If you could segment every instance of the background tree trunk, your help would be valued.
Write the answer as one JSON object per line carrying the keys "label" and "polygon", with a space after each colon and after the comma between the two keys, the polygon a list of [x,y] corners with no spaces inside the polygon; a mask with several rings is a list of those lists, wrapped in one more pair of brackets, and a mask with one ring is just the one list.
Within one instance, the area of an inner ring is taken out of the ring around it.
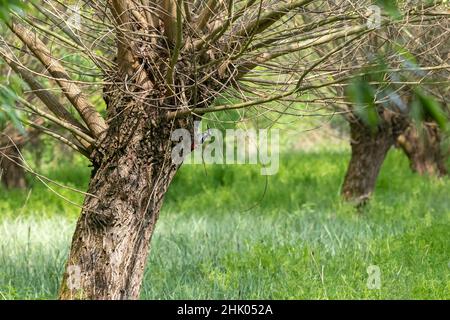
{"label": "background tree trunk", "polygon": [[24,135],[16,128],[12,124],[8,124],[2,132],[0,139],[0,176],[2,184],[9,189],[22,189],[26,188],[25,171],[20,165],[22,164],[22,158],[20,153],[23,146],[28,141],[27,135]]}
{"label": "background tree trunk", "polygon": [[[25,170],[22,165],[23,163],[21,152],[22,148],[28,144],[32,144],[33,148],[37,148],[39,144],[39,137],[41,133],[38,129],[32,127],[27,129],[25,133],[21,132],[11,124],[8,124],[3,131],[0,137],[0,177],[3,185],[9,189],[22,189],[26,188]],[[45,123],[42,119],[38,119],[34,123],[41,126]]]}
{"label": "background tree trunk", "polygon": [[18,164],[22,164],[20,153],[17,147],[12,146],[10,147],[3,147],[1,152],[2,152],[0,159],[0,175],[2,184],[8,189],[25,189],[26,187],[25,170]]}
{"label": "background tree trunk", "polygon": [[385,158],[389,150],[393,144],[392,131],[388,125],[379,126],[376,132],[372,132],[367,126],[360,121],[350,121],[351,141],[351,158],[344,181],[342,189],[342,195],[345,200],[352,201],[361,204],[368,200],[374,189],[379,172]]}
{"label": "background tree trunk", "polygon": [[396,143],[405,153],[409,160],[412,171],[422,175],[433,175],[442,176],[447,174],[448,172],[446,165],[446,158],[441,147],[441,134],[437,125],[437,124],[428,122],[426,123],[422,123],[419,128],[415,125],[411,124],[397,139]]}

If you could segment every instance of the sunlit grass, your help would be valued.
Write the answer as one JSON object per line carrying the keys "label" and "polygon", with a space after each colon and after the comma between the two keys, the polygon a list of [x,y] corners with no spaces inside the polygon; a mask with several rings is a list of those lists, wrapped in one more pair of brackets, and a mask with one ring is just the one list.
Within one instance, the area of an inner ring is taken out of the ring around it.
{"label": "sunlit grass", "polygon": [[[450,299],[450,218],[449,179],[419,177],[409,172],[406,159],[398,152],[391,153],[381,173],[374,199],[366,208],[359,212],[339,200],[339,191],[348,157],[347,152],[320,152],[282,155],[280,173],[267,179],[259,175],[259,168],[248,166],[207,166],[184,166],[170,189],[156,229],[142,291],[143,299],[168,299],[235,298],[248,299],[395,298]],[[79,208],[68,204],[38,183],[33,183],[31,193],[2,192],[0,200],[0,299],[34,299],[55,298]],[[53,179],[81,189],[86,189],[89,170],[82,162],[45,172]],[[372,291],[367,286],[369,265],[379,265],[381,273],[381,289]],[[60,192],[81,204],[82,196],[56,188]]]}

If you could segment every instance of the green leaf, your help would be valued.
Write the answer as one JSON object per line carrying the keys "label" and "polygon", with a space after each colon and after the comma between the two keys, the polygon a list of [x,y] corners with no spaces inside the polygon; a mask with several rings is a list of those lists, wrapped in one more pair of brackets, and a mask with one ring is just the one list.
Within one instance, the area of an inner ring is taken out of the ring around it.
{"label": "green leaf", "polygon": [[380,6],[382,10],[395,20],[401,19],[402,15],[398,6],[397,0],[376,0],[375,3],[376,5]]}
{"label": "green leaf", "polygon": [[0,0],[0,20],[7,21],[9,21],[12,12],[22,13],[23,11],[27,6],[29,1],[15,0]]}
{"label": "green leaf", "polygon": [[433,119],[439,125],[442,130],[446,131],[447,129],[449,120],[438,101],[437,101],[432,97],[423,93],[420,89],[416,89],[415,94],[418,102],[422,108],[423,112],[423,118],[429,117]]}
{"label": "green leaf", "polygon": [[414,122],[418,123],[423,122],[425,117],[423,108],[422,107],[421,102],[417,99],[413,99],[413,101],[411,105],[410,115]]}
{"label": "green leaf", "polygon": [[25,134],[25,130],[20,119],[20,115],[16,109],[17,97],[16,93],[9,88],[1,84],[0,89],[0,114],[2,114],[3,112],[2,119],[4,121],[10,120],[17,129],[23,134]]}
{"label": "green leaf", "polygon": [[417,66],[417,60],[415,56],[409,51],[404,47],[400,45],[397,43],[395,43],[394,48],[397,52],[400,57],[406,62],[415,66]]}
{"label": "green leaf", "polygon": [[347,90],[347,94],[349,98],[349,100],[355,104],[355,113],[374,133],[376,130],[380,119],[374,102],[375,98],[375,92],[371,85],[367,81],[361,77],[360,77],[353,80],[350,84]]}

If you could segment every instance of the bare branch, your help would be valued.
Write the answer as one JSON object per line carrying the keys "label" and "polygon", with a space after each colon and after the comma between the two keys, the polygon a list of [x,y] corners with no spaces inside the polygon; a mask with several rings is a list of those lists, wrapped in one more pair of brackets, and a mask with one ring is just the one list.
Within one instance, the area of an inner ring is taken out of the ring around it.
{"label": "bare branch", "polygon": [[99,137],[102,132],[107,128],[107,126],[104,120],[80,90],[77,85],[72,82],[69,75],[59,61],[55,59],[42,41],[38,39],[36,35],[19,24],[14,22],[8,25],[11,29],[41,62],[55,79],[60,87],[62,88],[64,93],[71,103],[79,113],[95,137]]}
{"label": "bare branch", "polygon": [[32,74],[21,66],[6,52],[0,51],[0,55],[3,59],[15,72],[21,76],[30,87],[33,92],[44,104],[55,116],[67,122],[76,127],[80,130],[86,134],[89,132],[79,121],[74,118],[70,112],[66,110],[63,105],[61,105],[56,97],[39,83]]}
{"label": "bare branch", "polygon": [[167,38],[170,43],[175,43],[176,36],[177,30],[176,32],[177,26],[177,4],[176,0],[162,0],[162,7],[163,11],[161,15],[161,20],[163,21],[164,29],[164,34]]}
{"label": "bare branch", "polygon": [[134,72],[136,62],[132,52],[131,45],[128,40],[125,34],[126,30],[129,30],[128,26],[130,22],[128,7],[128,0],[112,0],[112,6],[111,10],[117,25],[117,48],[118,46],[117,56],[118,62],[122,73],[125,74],[132,75]]}
{"label": "bare branch", "polygon": [[209,0],[199,15],[197,22],[197,28],[200,30],[204,29],[208,22],[211,16],[214,15],[214,11],[216,7],[217,3],[217,0]]}
{"label": "bare branch", "polygon": [[276,7],[275,9],[264,14],[258,19],[253,20],[246,25],[239,31],[235,34],[239,38],[246,38],[261,32],[265,30],[278,21],[284,16],[294,10],[300,7],[305,6],[314,1],[312,0],[296,0],[294,1],[289,1],[288,3],[284,3]]}
{"label": "bare branch", "polygon": [[95,144],[95,139],[80,130],[75,126],[41,110],[24,99],[20,97],[18,97],[19,102],[21,103],[34,112],[38,115],[66,129],[77,137],[85,140],[86,144],[81,141],[86,149],[88,149]]}
{"label": "bare branch", "polygon": [[167,82],[171,90],[170,90],[173,94],[173,88],[172,90],[173,83],[174,69],[175,65],[178,60],[180,52],[182,46],[183,36],[183,22],[181,0],[176,7],[176,33],[175,46],[172,55],[169,67],[167,73]]}
{"label": "bare branch", "polygon": [[329,35],[325,35],[320,37],[297,42],[277,49],[269,53],[265,53],[257,57],[252,61],[240,67],[240,71],[238,77],[239,78],[241,77],[257,66],[265,63],[266,62],[287,54],[300,51],[309,48],[313,46],[318,46],[328,42],[334,41],[341,38],[363,32],[367,30],[367,25],[361,25],[341,30],[343,31],[337,31],[331,30]]}

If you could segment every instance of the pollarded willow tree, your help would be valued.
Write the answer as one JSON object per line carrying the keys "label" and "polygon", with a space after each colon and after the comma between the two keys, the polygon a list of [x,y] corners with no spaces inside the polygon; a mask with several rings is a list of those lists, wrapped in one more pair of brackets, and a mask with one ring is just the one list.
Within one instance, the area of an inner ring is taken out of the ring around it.
{"label": "pollarded willow tree", "polygon": [[[352,71],[336,68],[340,61],[339,52],[357,47],[373,30],[366,25],[368,1],[353,1],[350,6],[344,1],[300,0],[283,1],[267,0],[163,0],[157,1],[137,0],[83,1],[81,6],[69,6],[69,2],[53,0],[36,1],[33,15],[13,13],[0,40],[0,56],[26,83],[29,93],[38,97],[40,102],[32,103],[22,98],[18,99],[24,110],[59,127],[45,132],[65,143],[89,158],[93,166],[90,183],[74,235],[60,292],[62,299],[138,299],[150,241],[165,193],[179,166],[171,161],[171,152],[175,144],[170,138],[174,129],[185,128],[194,134],[194,120],[208,113],[232,110],[252,110],[252,114],[299,114],[314,111],[296,102],[322,88],[344,83],[354,76]],[[424,19],[430,19],[427,13],[419,8],[405,21],[382,18],[381,29],[393,24],[419,23]],[[314,50],[338,39],[344,41],[319,55]],[[24,63],[26,57],[39,62],[40,68]],[[101,94],[105,103],[101,106],[95,105],[93,100]],[[56,96],[60,91],[67,99],[62,103]],[[70,276],[74,271],[80,278],[73,282]],[[72,138],[66,138],[61,132],[71,132]]]}
{"label": "pollarded willow tree", "polygon": [[[448,10],[446,6],[440,6],[433,2],[422,2],[419,6],[429,18],[416,23],[390,25],[385,28],[378,28],[376,18],[370,21],[375,29],[371,34],[360,41],[354,50],[341,50],[342,59],[338,69],[343,70],[354,69],[355,77],[347,84],[327,87],[320,94],[323,105],[328,105],[330,109],[343,116],[349,124],[350,130],[351,157],[341,190],[343,198],[361,204],[365,203],[372,194],[380,169],[389,150],[394,146],[400,146],[409,159],[411,168],[414,172],[441,175],[446,174],[445,153],[441,144],[447,134],[447,129],[449,114],[447,105],[449,90],[450,67],[448,63],[448,44],[450,40]],[[390,15],[397,20],[401,17],[408,19],[418,6],[418,2],[400,1],[396,5],[389,1],[380,7],[371,8],[372,14],[377,11],[381,14]],[[335,43],[328,43],[328,50],[342,43],[342,39],[337,39]],[[314,48],[323,54],[324,48]]]}
{"label": "pollarded willow tree", "polygon": [[[447,11],[441,10],[444,18],[428,22],[425,26],[408,28],[410,33],[408,45],[410,58],[405,60],[414,73],[415,83],[411,81],[406,87],[410,89],[410,103],[406,109],[411,116],[407,128],[396,137],[395,145],[402,149],[409,160],[411,170],[421,175],[444,176],[448,174],[447,161],[450,151],[448,143],[449,133],[450,106],[448,102],[450,97],[449,82],[450,76],[449,53],[450,34],[449,30],[450,23],[447,3]],[[436,15],[440,12],[435,10]]]}
{"label": "pollarded willow tree", "polygon": [[[418,26],[413,24],[402,28],[391,27],[369,40],[369,54],[372,61],[365,73],[346,88],[347,101],[354,102],[343,106],[349,111],[343,114],[350,126],[352,155],[342,188],[344,199],[365,202],[373,192],[380,169],[389,150],[394,146],[401,146],[410,161],[411,168],[419,173],[438,174],[445,174],[444,156],[441,144],[442,137],[446,135],[449,115],[446,104],[448,93],[450,70],[448,62],[449,20],[443,17],[425,21]],[[382,57],[387,55],[397,57],[386,62]],[[438,15],[436,8],[431,8],[430,12]]]}

